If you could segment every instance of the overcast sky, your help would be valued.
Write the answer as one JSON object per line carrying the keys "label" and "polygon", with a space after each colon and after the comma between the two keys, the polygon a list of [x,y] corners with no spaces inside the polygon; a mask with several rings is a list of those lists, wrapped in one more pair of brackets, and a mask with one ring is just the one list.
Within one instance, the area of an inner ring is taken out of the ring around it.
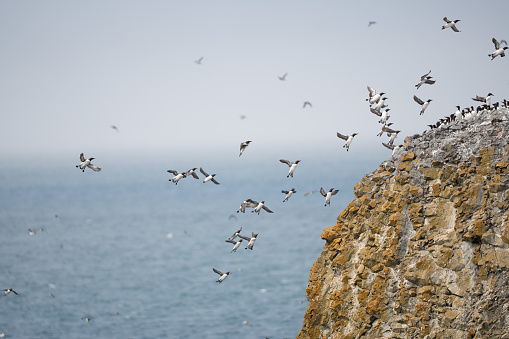
{"label": "overcast sky", "polygon": [[[331,154],[339,159],[368,152],[391,154],[380,143],[388,138],[376,138],[380,125],[366,102],[368,85],[386,93],[392,123],[406,135],[420,133],[439,118],[454,112],[456,106],[476,105],[472,97],[493,92],[495,102],[509,97],[509,57],[490,60],[489,54],[495,50],[491,38],[509,40],[509,1],[296,1],[155,1],[16,1],[0,1],[0,153],[4,155],[43,154],[87,154],[104,156],[109,152],[140,153],[158,151],[175,154],[230,154],[237,157],[240,141],[254,140],[244,155],[267,152],[310,153]],[[336,131],[344,134],[359,133],[347,154],[341,146],[345,143],[336,137]],[[437,84],[414,88],[419,78],[430,70]],[[423,116],[419,116],[419,105],[412,100],[413,96],[433,100]],[[441,29],[444,17],[461,20],[457,25],[461,32]],[[304,101],[312,102],[313,107],[302,108]],[[287,72],[286,81],[277,79]],[[194,62],[203,56],[201,65]],[[118,134],[110,125],[118,126]],[[377,23],[368,27],[369,20]]]}

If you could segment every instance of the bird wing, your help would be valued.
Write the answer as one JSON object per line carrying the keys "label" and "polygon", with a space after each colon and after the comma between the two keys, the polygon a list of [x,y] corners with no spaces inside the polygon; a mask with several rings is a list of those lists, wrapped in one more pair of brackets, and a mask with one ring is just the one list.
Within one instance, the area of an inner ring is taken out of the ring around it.
{"label": "bird wing", "polygon": [[178,173],[178,172],[174,170],[167,170],[167,172],[172,173],[170,174],[177,175]]}
{"label": "bird wing", "polygon": [[288,191],[282,190],[281,192],[285,194],[288,194],[290,192]]}
{"label": "bird wing", "polygon": [[191,174],[195,179],[199,179],[198,175],[194,172],[191,173]]}
{"label": "bird wing", "polygon": [[458,28],[454,25],[450,27],[452,28],[452,30],[456,32],[460,32]]}
{"label": "bird wing", "polygon": [[245,240],[249,241],[252,239],[250,238],[239,234],[238,237],[239,237]]}
{"label": "bird wing", "polygon": [[289,160],[280,159],[280,162],[287,164],[289,166],[293,165],[292,164]]}
{"label": "bird wing", "polygon": [[435,83],[437,81],[428,79],[424,82],[427,84],[430,84],[431,85]]}
{"label": "bird wing", "polygon": [[221,276],[224,274],[218,270],[214,268],[213,267],[213,271]]}
{"label": "bird wing", "polygon": [[424,103],[421,99],[414,95],[414,98],[413,96],[414,101],[421,105],[425,104]]}
{"label": "bird wing", "polygon": [[236,244],[236,241],[230,240],[224,240],[229,243]]}
{"label": "bird wing", "polygon": [[443,19],[446,23],[450,23],[451,21],[446,18],[448,17],[444,17]]}
{"label": "bird wing", "polygon": [[370,108],[370,111],[374,114],[378,116],[381,116],[382,114],[381,112],[376,110],[372,108]]}
{"label": "bird wing", "polygon": [[263,209],[269,213],[273,213],[273,211],[272,211],[264,205],[265,206],[262,206]]}
{"label": "bird wing", "polygon": [[200,167],[200,171],[204,176],[205,174],[205,178],[206,177],[210,176]]}
{"label": "bird wing", "polygon": [[393,145],[389,145],[385,143],[382,142],[383,145],[387,148],[391,150],[393,150],[395,146]]}
{"label": "bird wing", "polygon": [[84,162],[85,160],[83,152],[82,154],[81,152],[80,157],[81,162]]}
{"label": "bird wing", "polygon": [[485,98],[480,96],[477,96],[476,94],[476,98],[472,98],[472,100],[481,102],[485,102]]}
{"label": "bird wing", "polygon": [[251,199],[247,199],[249,200],[245,200],[250,204],[245,205],[248,207],[255,207],[260,203]]}
{"label": "bird wing", "polygon": [[369,86],[367,86],[367,88],[369,92],[370,97],[374,97],[372,96],[376,95],[376,90],[372,88]]}
{"label": "bird wing", "polygon": [[214,179],[214,178],[211,178],[211,181],[217,185],[221,184]]}
{"label": "bird wing", "polygon": [[98,167],[90,163],[88,166],[88,167],[94,171],[98,172],[101,171],[101,168]]}
{"label": "bird wing", "polygon": [[495,49],[499,49],[500,47],[500,45],[498,41],[494,38],[492,38],[492,42],[494,43],[495,47]]}
{"label": "bird wing", "polygon": [[342,139],[346,141],[347,139],[348,141],[348,136],[343,135],[338,132],[337,133],[337,137]]}
{"label": "bird wing", "polygon": [[425,79],[431,72],[431,69],[428,73],[422,76],[421,75],[421,80]]}
{"label": "bird wing", "polygon": [[326,193],[321,186],[320,191],[321,195],[325,197],[326,197],[327,194]]}
{"label": "bird wing", "polygon": [[340,190],[335,190],[331,192],[331,195],[336,195],[339,191]]}

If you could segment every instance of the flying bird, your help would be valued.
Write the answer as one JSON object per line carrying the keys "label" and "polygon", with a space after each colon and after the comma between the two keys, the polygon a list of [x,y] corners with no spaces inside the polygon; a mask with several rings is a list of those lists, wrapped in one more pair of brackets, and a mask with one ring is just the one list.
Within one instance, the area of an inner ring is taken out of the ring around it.
{"label": "flying bird", "polygon": [[239,157],[241,156],[247,147],[252,141],[248,141],[250,140],[243,142],[240,144],[240,152]]}
{"label": "flying bird", "polygon": [[316,190],[311,190],[313,191],[309,191],[304,194],[304,196],[306,196],[314,194],[314,193],[318,191]]}
{"label": "flying bird", "polygon": [[389,145],[393,145],[393,143],[397,136],[400,131],[394,131],[396,132],[388,133],[387,134],[389,137],[390,138],[388,143]]}
{"label": "flying bird", "polygon": [[223,273],[218,270],[214,268],[213,267],[213,271],[216,273],[220,276],[218,280],[216,282],[220,283],[226,279],[231,272],[229,272]]}
{"label": "flying bird", "polygon": [[339,191],[340,190],[335,190],[332,188],[327,192],[326,193],[322,187],[321,186],[320,191],[321,195],[325,197],[326,199],[324,206],[330,205],[330,200],[332,196],[337,194]]}
{"label": "flying bird", "polygon": [[429,104],[429,103],[433,100],[429,99],[426,101],[425,102],[421,100],[421,99],[414,95],[413,100],[414,98],[414,101],[420,105],[421,105],[421,108],[420,115],[422,115],[428,106]]}
{"label": "flying bird", "polygon": [[414,86],[418,89],[423,84],[429,84],[431,85],[435,83],[436,82],[435,80],[431,80],[432,77],[428,75],[431,73],[431,69],[428,73],[422,76],[421,77],[420,82],[416,85]]}
{"label": "flying bird", "polygon": [[388,113],[390,110],[391,109],[387,108],[383,111],[381,112],[372,108],[370,108],[370,111],[374,114],[380,117],[379,123],[383,123],[385,124],[390,117],[388,114]]}
{"label": "flying bird", "polygon": [[349,136],[343,135],[338,132],[337,133],[337,137],[342,139],[346,141],[345,145],[342,147],[347,149],[348,152],[349,148],[349,147],[353,139],[358,133],[353,133],[353,134]]}
{"label": "flying bird", "polygon": [[119,130],[117,126],[113,125],[110,126],[110,127],[115,130],[116,130],[117,134],[119,131]]}
{"label": "flying bird", "polygon": [[234,240],[240,233],[242,229],[242,227],[240,227],[240,229],[236,231],[232,234],[228,240]]}
{"label": "flying bird", "polygon": [[369,27],[372,25],[376,24],[376,21],[369,21],[368,26]]}
{"label": "flying bird", "polygon": [[402,145],[394,146],[396,145],[382,143],[385,147],[393,151],[392,154],[393,155],[397,154],[399,150],[404,146]]}
{"label": "flying bird", "polygon": [[168,180],[171,181],[177,185],[179,180],[186,177],[186,172],[184,172],[178,173],[177,171],[173,170],[168,170],[166,171],[174,175],[175,176],[171,179]]}
{"label": "flying bird", "polygon": [[19,294],[11,288],[7,288],[9,289],[5,289],[1,290],[4,291],[4,296],[6,296],[12,292],[13,293],[17,295]]}
{"label": "flying bird", "polygon": [[195,172],[195,170],[198,168],[193,168],[191,169],[186,172],[185,173],[185,177],[191,176],[196,179],[199,179],[198,175]]}
{"label": "flying bird", "polygon": [[[492,60],[497,56],[505,57],[505,50],[509,47],[505,46],[506,47],[500,47],[500,43],[494,38],[492,40],[495,46],[495,52],[494,52],[488,55],[491,57],[491,61]],[[505,44],[507,45],[507,43]]]}
{"label": "flying bird", "polygon": [[312,105],[309,101],[305,101],[303,105],[303,109],[304,108],[307,106],[312,107]]}
{"label": "flying bird", "polygon": [[288,191],[284,190],[280,191],[285,194],[286,194],[286,196],[284,200],[282,201],[284,202],[288,201],[288,200],[292,195],[293,193],[297,193],[296,192],[295,188],[292,188],[292,189]]}
{"label": "flying bird", "polygon": [[238,240],[240,241],[228,240],[226,240],[226,242],[234,244],[234,246],[231,252],[231,253],[236,252],[238,248],[242,242],[243,239]]}
{"label": "flying bird", "polygon": [[286,73],[282,76],[278,76],[279,80],[284,81],[286,80],[286,77],[288,73]]}
{"label": "flying bird", "polygon": [[385,93],[384,92],[378,93],[375,92],[377,91],[369,86],[367,86],[367,88],[369,92],[369,98],[365,100],[368,101],[369,101],[370,105],[377,103],[380,99]]}
{"label": "flying bird", "polygon": [[251,199],[247,199],[241,203],[240,207],[237,211],[238,214],[240,212],[245,213],[245,208],[253,208],[257,206],[258,204],[256,203],[255,205]]}
{"label": "flying bird", "polygon": [[291,162],[288,160],[280,159],[280,162],[283,163],[287,164],[290,167],[289,172],[286,178],[291,177],[293,178],[293,174],[297,166],[300,161],[301,160],[296,160],[295,162]]}
{"label": "flying bird", "polygon": [[193,62],[197,63],[195,64],[201,65],[202,63],[203,57],[201,57]]}
{"label": "flying bird", "polygon": [[376,135],[380,137],[383,133],[397,133],[401,132],[399,131],[394,130],[388,127],[394,123],[390,123],[388,124],[384,124],[381,129],[381,131]]}
{"label": "flying bird", "polygon": [[217,174],[210,174],[212,175],[207,174],[200,166],[200,171],[205,177],[203,183],[210,181],[211,181],[217,185],[219,185],[219,181],[218,183],[214,178],[214,176]]}
{"label": "flying bird", "polygon": [[383,98],[380,98],[378,102],[374,108],[375,110],[379,111],[383,108],[387,107],[388,106],[384,105],[385,100],[387,100],[387,98],[385,97],[381,97]]}
{"label": "flying bird", "polygon": [[97,172],[101,170],[101,168],[98,168],[90,162],[96,158],[91,157],[93,158],[85,159],[83,152],[82,154],[81,152],[80,157],[81,163],[78,165],[76,165],[76,168],[78,168],[82,170],[84,172],[86,167],[87,167]]}
{"label": "flying bird", "polygon": [[248,249],[253,250],[253,247],[255,243],[256,239],[258,235],[259,234],[255,234],[257,233],[252,232],[252,237],[246,237],[239,234],[239,237],[249,242],[246,248],[244,249]]}
{"label": "flying bird", "polygon": [[272,211],[264,205],[265,201],[257,202],[253,200],[250,200],[250,201],[255,207],[252,213],[256,213],[259,215],[262,209],[269,213],[273,213],[273,211]]}
{"label": "flying bird", "polygon": [[444,17],[443,19],[446,23],[443,27],[442,25],[442,30],[449,28],[450,28],[455,32],[461,32],[456,28],[455,24],[462,20],[457,20],[451,21],[446,18],[448,17]]}

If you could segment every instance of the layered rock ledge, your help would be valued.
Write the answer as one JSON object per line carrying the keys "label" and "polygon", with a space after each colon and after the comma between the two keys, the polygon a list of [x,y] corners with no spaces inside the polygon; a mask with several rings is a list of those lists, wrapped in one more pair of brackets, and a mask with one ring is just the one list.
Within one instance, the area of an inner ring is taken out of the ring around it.
{"label": "layered rock ledge", "polygon": [[309,303],[299,338],[509,338],[509,111],[505,109],[486,111],[472,119],[455,122],[446,127],[406,138],[404,150],[383,163],[377,170],[365,176],[354,188],[355,198],[338,217],[336,225],[326,228],[320,236],[326,241],[323,251],[312,267],[306,293]]}

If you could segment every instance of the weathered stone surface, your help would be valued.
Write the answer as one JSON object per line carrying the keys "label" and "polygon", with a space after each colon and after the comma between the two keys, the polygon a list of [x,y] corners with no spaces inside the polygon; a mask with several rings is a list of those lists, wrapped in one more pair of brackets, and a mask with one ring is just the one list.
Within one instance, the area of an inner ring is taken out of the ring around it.
{"label": "weathered stone surface", "polygon": [[325,229],[321,236],[326,242],[323,252],[312,267],[306,292],[309,304],[299,338],[509,338],[509,110],[486,112],[469,121],[461,121],[447,127],[406,138],[403,152],[386,161],[374,172],[367,175],[354,188],[355,198],[339,216],[336,224]]}

